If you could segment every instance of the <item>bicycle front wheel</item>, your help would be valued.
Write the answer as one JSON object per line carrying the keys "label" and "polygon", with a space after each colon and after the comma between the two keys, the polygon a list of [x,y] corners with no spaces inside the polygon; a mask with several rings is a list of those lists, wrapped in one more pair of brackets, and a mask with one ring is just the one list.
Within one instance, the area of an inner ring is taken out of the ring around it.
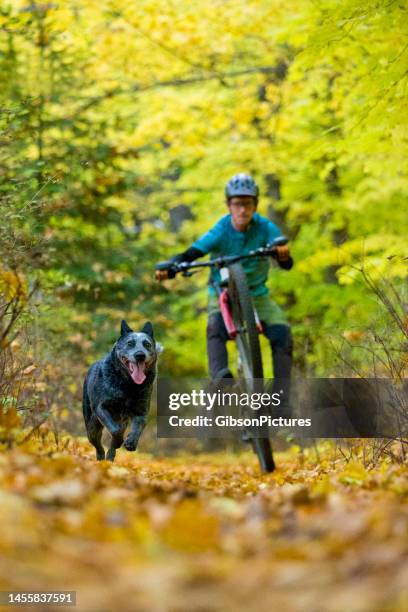
{"label": "bicycle front wheel", "polygon": [[257,455],[262,472],[267,473],[273,472],[275,468],[271,443],[268,438],[254,438],[251,440],[253,449],[256,454]]}
{"label": "bicycle front wheel", "polygon": [[[247,392],[263,391],[263,370],[261,350],[254,312],[245,273],[240,264],[236,263],[229,266],[229,278],[228,293],[230,301],[233,321],[237,331],[236,341],[242,369],[243,380]],[[258,458],[261,470],[266,473],[274,471],[275,467],[271,444],[269,438],[259,438],[250,436],[246,439],[251,442],[254,451]]]}
{"label": "bicycle front wheel", "polygon": [[237,335],[236,340],[243,371],[243,376],[246,380],[259,379],[263,379],[263,371],[261,351],[253,307],[245,273],[241,265],[236,263],[229,266],[229,274],[228,293],[231,305],[233,322],[237,330]]}

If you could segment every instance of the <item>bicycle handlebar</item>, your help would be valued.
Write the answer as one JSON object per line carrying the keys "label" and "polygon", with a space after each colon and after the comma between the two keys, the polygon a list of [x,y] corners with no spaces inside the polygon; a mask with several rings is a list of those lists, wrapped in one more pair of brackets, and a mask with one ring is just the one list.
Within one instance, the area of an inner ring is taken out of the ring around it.
{"label": "bicycle handlebar", "polygon": [[155,267],[156,270],[163,271],[171,269],[176,274],[181,273],[185,276],[189,276],[189,270],[192,269],[210,267],[217,268],[221,268],[244,259],[256,257],[263,257],[270,256],[274,257],[276,254],[276,247],[287,245],[288,240],[285,236],[281,236],[277,238],[270,244],[265,247],[261,247],[252,251],[247,254],[240,255],[222,256],[206,262],[191,262],[171,263],[167,261],[158,263]]}

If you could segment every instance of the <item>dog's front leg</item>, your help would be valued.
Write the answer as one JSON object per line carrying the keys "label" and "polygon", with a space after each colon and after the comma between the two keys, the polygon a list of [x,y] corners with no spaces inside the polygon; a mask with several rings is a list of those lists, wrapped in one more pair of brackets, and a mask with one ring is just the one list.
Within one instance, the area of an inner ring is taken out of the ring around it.
{"label": "dog's front leg", "polygon": [[124,443],[124,446],[127,450],[132,451],[136,450],[137,445],[142,432],[146,424],[146,418],[143,416],[136,416],[132,418],[130,430],[126,439]]}
{"label": "dog's front leg", "polygon": [[122,429],[121,425],[114,421],[108,410],[104,407],[101,402],[96,408],[96,413],[98,417],[101,422],[106,428],[112,436],[114,436],[120,433]]}
{"label": "dog's front leg", "polygon": [[123,442],[123,438],[124,428],[123,428],[120,433],[113,436],[112,436],[110,448],[108,450],[106,454],[106,459],[110,461],[114,461],[116,454],[116,450],[122,446]]}

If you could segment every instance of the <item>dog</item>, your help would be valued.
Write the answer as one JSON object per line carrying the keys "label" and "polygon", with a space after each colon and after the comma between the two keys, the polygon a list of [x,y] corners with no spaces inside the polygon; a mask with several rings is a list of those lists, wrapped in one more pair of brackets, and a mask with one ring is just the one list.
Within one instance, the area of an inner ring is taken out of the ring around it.
{"label": "dog", "polygon": [[[161,345],[155,342],[152,324],[147,321],[140,332],[133,331],[126,322],[122,319],[120,337],[106,356],[90,366],[83,387],[83,412],[88,438],[96,450],[96,459],[114,461],[117,449],[123,445],[129,451],[135,451],[145,424],[150,404],[154,381],[157,373],[157,358],[162,349]],[[110,447],[106,453],[101,441],[104,426],[112,436]],[[130,424],[130,429],[124,442],[124,434]]]}

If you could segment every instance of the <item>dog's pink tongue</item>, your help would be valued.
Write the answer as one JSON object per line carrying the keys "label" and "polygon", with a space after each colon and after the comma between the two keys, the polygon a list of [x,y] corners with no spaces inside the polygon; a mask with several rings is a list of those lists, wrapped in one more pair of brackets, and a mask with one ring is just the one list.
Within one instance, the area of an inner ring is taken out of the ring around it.
{"label": "dog's pink tongue", "polygon": [[143,370],[143,365],[136,363],[134,363],[130,362],[129,367],[132,379],[136,384],[142,384],[144,381],[146,377]]}

